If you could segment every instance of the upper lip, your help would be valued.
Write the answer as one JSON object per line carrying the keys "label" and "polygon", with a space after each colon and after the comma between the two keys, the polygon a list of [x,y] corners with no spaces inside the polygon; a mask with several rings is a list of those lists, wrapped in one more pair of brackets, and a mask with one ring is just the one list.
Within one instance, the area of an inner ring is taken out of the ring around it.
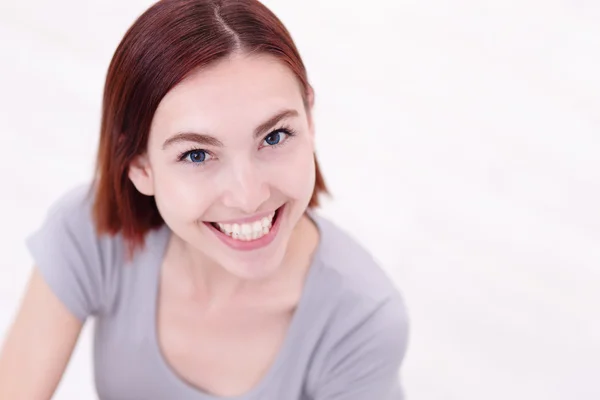
{"label": "upper lip", "polygon": [[279,209],[278,207],[277,209],[260,213],[255,214],[252,216],[234,219],[222,221],[215,221],[212,223],[221,224],[236,224],[234,223],[240,224],[258,221],[265,217],[269,216],[270,215]]}

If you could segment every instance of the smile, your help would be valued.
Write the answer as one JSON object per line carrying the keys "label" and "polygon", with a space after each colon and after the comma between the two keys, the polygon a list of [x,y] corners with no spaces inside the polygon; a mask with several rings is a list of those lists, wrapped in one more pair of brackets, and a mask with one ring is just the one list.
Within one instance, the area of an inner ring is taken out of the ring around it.
{"label": "smile", "polygon": [[214,227],[219,229],[223,233],[235,239],[243,241],[248,241],[255,240],[269,233],[270,229],[271,229],[276,212],[272,212],[271,214],[260,219],[259,219],[245,223],[211,223]]}
{"label": "smile", "polygon": [[265,246],[272,242],[276,235],[281,221],[280,216],[285,208],[285,204],[273,212],[253,220],[241,220],[237,222],[230,221],[226,222],[205,222],[218,237],[226,244],[235,249],[240,250],[254,250]]}

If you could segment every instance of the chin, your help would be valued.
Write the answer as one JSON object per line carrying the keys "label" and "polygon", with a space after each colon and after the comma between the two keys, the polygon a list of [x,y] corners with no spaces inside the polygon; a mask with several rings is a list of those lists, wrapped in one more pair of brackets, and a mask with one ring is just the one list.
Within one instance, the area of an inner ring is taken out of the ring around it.
{"label": "chin", "polygon": [[278,237],[270,245],[255,251],[242,251],[225,248],[227,261],[223,266],[231,273],[243,279],[254,280],[266,279],[276,273],[283,263],[288,245],[289,237],[288,231],[284,229],[278,232]]}
{"label": "chin", "polygon": [[290,215],[293,208],[287,203],[275,210],[272,227],[265,236],[259,238],[254,241],[239,241],[226,236],[216,227],[210,224],[211,235],[216,236],[220,239],[218,245],[222,250],[222,266],[230,273],[242,279],[251,280],[258,280],[265,279],[277,273],[284,260],[295,223],[294,216]]}

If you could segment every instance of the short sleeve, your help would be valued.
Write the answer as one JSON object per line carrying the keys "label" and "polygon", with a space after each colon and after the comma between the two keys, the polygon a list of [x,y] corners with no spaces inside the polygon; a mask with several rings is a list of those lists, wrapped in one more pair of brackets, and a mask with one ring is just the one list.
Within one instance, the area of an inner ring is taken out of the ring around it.
{"label": "short sleeve", "polygon": [[111,259],[108,253],[111,247],[105,239],[98,237],[92,218],[92,199],[88,186],[82,186],[70,191],[53,204],[40,228],[26,239],[26,245],[39,271],[54,293],[79,320],[83,321],[89,316],[99,313],[103,308],[105,300],[106,262]]}
{"label": "short sleeve", "polygon": [[404,397],[400,382],[400,368],[406,352],[408,340],[408,319],[404,305],[401,299],[393,298],[385,302],[358,324],[354,328],[351,332],[346,332],[331,349],[312,400],[363,400],[367,399],[388,400],[402,400]]}

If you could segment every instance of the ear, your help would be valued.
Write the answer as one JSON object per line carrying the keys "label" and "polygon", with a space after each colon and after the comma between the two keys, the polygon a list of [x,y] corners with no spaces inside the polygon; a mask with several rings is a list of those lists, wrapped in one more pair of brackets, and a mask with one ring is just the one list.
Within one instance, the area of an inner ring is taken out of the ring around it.
{"label": "ear", "polygon": [[143,154],[138,156],[130,163],[128,173],[129,178],[132,182],[139,192],[147,196],[154,196],[154,183],[152,171],[147,154]]}
{"label": "ear", "polygon": [[309,129],[309,133],[314,146],[315,127],[314,120],[314,105],[315,99],[313,87],[309,85],[307,91],[307,111],[306,109],[308,119]]}

